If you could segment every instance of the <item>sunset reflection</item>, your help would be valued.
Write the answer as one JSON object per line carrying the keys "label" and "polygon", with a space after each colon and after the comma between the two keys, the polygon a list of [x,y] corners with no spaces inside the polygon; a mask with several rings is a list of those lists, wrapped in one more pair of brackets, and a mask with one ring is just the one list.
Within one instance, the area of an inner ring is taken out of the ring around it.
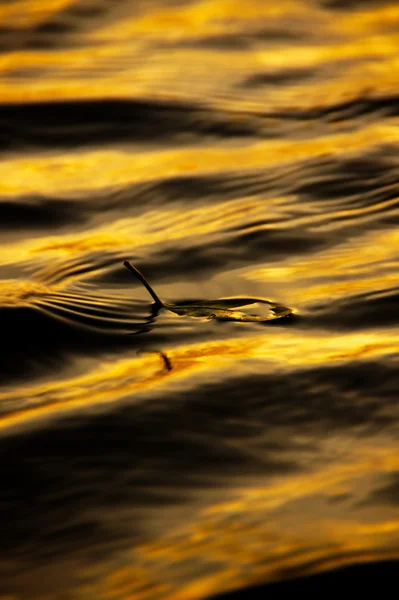
{"label": "sunset reflection", "polygon": [[[127,0],[119,3],[102,0],[23,0],[0,5],[0,322],[4,350],[0,366],[0,447],[1,481],[0,598],[12,600],[203,600],[219,593],[329,570],[341,566],[399,558],[398,435],[399,102],[399,8],[395,2],[212,0]],[[255,304],[276,310],[274,321],[241,322],[222,310]],[[140,269],[156,293],[124,269],[124,260]]]}
{"label": "sunset reflection", "polygon": [[[0,57],[0,71],[3,77],[2,101],[42,100],[62,98],[135,97],[143,96],[193,98],[191,73],[195,76],[195,98],[218,104],[234,106],[248,109],[265,109],[265,97],[256,91],[239,96],[233,92],[234,88],[247,71],[268,73],[283,69],[314,69],[316,84],[306,86],[306,94],[296,85],[269,89],[266,102],[269,108],[277,101],[284,106],[309,106],[315,103],[325,105],[333,98],[338,102],[358,95],[363,87],[373,94],[394,93],[398,83],[398,30],[391,25],[397,21],[398,10],[396,6],[381,6],[354,13],[341,13],[335,20],[315,3],[300,3],[287,0],[276,5],[270,2],[247,1],[243,12],[241,2],[220,0],[171,5],[166,2],[147,2],[135,7],[130,3],[110,8],[107,16],[102,18],[100,10],[86,17],[82,2],[63,0],[42,3],[23,0],[24,9],[6,5],[0,8],[3,26],[20,33],[41,26],[44,31],[34,33],[40,43],[54,44],[52,25],[70,24],[70,32],[61,32],[66,45],[53,52],[35,48],[22,51],[18,46],[18,36],[14,42],[14,51]],[[16,75],[22,63],[25,72],[43,70],[31,86]],[[291,38],[277,45],[275,39],[281,31],[292,32]],[[239,52],[234,50],[234,38],[244,40]],[[207,77],[209,67],[213,69],[215,79]],[[234,62],[228,59],[233,48]],[[219,39],[227,40],[225,49]],[[72,26],[76,22],[78,34]]]}
{"label": "sunset reflection", "polygon": [[133,399],[142,402],[146,396],[161,386],[162,392],[167,394],[169,388],[188,389],[193,385],[216,379],[220,370],[226,378],[255,374],[261,364],[263,373],[285,372],[292,377],[300,376],[300,370],[303,366],[316,367],[327,364],[331,367],[351,360],[369,360],[375,358],[397,362],[393,357],[399,353],[399,331],[381,340],[377,332],[337,335],[326,334],[314,336],[301,331],[296,334],[279,331],[275,336],[268,333],[217,341],[165,350],[172,367],[169,371],[164,369],[156,351],[143,356],[118,361],[95,363],[92,370],[75,378],[69,374],[68,379],[59,379],[24,387],[15,392],[9,389],[0,395],[0,401],[8,401],[12,413],[1,416],[0,423],[1,429],[43,418],[53,418],[60,414],[78,409],[88,409],[92,406]]}
{"label": "sunset reflection", "polygon": [[[396,472],[399,465],[398,458],[384,449],[370,447],[356,462],[333,464],[321,472],[313,471],[311,476],[299,475],[288,483],[277,480],[264,488],[256,486],[233,491],[233,501],[208,508],[196,515],[196,521],[151,544],[140,546],[133,553],[124,555],[120,562],[133,561],[136,585],[132,584],[131,566],[121,567],[103,579],[101,587],[87,585],[85,592],[97,595],[102,600],[111,598],[122,590],[126,598],[147,597],[139,592],[144,586],[153,594],[160,590],[164,598],[200,599],[214,593],[275,578],[276,571],[288,573],[301,565],[309,565],[304,571],[311,573],[352,562],[370,561],[383,557],[395,556],[399,522],[393,511],[391,520],[382,521],[369,509],[356,510],[350,519],[344,516],[339,503],[334,502],[334,498],[349,497],[360,492],[366,497],[375,476],[377,462],[379,472],[385,475]],[[201,564],[218,565],[214,575],[198,576],[195,583],[185,583],[185,564],[195,563],[200,573]],[[173,579],[168,580],[168,574],[175,571],[178,583]],[[371,544],[375,549],[374,555],[367,552]]]}
{"label": "sunset reflection", "polygon": [[81,154],[77,153],[60,156],[50,156],[8,159],[0,163],[0,193],[5,196],[32,193],[53,194],[57,191],[64,194],[92,191],[104,188],[112,190],[117,186],[133,184],[143,181],[149,182],[154,179],[199,175],[223,174],[227,175],[239,164],[241,169],[255,170],[262,167],[303,160],[339,156],[344,152],[366,152],[378,149],[382,142],[396,144],[399,140],[399,134],[396,126],[382,125],[365,126],[361,131],[334,135],[296,142],[277,141],[257,142],[249,146],[244,143],[242,147],[204,147],[154,151],[142,151],[138,154],[131,151],[95,150]]}

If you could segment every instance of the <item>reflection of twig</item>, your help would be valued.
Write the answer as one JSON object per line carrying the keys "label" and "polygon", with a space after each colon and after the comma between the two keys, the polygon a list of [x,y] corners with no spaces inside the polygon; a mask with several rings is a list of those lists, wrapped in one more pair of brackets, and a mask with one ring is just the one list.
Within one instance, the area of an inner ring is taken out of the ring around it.
{"label": "reflection of twig", "polygon": [[169,358],[165,352],[157,350],[137,350],[137,355],[147,354],[151,354],[154,353],[159,354],[162,359],[164,367],[167,371],[171,371],[173,368],[172,364]]}
{"label": "reflection of twig", "polygon": [[151,314],[144,322],[144,323],[139,325],[137,330],[130,333],[129,335],[135,335],[149,332],[152,328],[149,326],[156,322],[155,321],[159,314],[159,306],[156,305],[156,303],[152,303],[154,304],[151,304]]}
{"label": "reflection of twig", "polygon": [[154,322],[156,318],[157,317],[158,317],[160,311],[160,307],[155,303],[154,302],[151,306],[151,322]]}
{"label": "reflection of twig", "polygon": [[161,350],[160,355],[164,362],[165,368],[169,371],[171,371],[173,367],[171,362],[167,355],[163,352]]}

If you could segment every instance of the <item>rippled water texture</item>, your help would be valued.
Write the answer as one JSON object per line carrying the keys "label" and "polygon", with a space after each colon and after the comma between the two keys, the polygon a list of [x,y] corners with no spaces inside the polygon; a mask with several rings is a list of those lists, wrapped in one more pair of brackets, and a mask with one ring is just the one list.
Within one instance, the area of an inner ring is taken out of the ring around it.
{"label": "rippled water texture", "polygon": [[[19,0],[0,3],[0,319],[3,353],[0,365],[0,598],[13,600],[198,600],[231,590],[334,567],[399,557],[398,353],[399,179],[399,2],[215,0],[193,1]],[[139,267],[164,302],[179,303],[243,296],[264,299],[296,309],[294,314],[268,323],[221,321],[159,310],[143,286],[122,265],[124,258]]]}

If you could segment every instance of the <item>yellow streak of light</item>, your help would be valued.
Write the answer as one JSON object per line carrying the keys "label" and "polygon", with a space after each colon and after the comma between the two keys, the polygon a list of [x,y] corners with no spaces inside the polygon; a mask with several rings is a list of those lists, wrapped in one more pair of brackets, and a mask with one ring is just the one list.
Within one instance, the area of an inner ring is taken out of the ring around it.
{"label": "yellow streak of light", "polygon": [[[0,57],[0,71],[7,77],[7,72],[19,68],[23,65],[24,69],[34,68],[57,69],[70,67],[73,74],[79,73],[79,69],[85,70],[91,67],[95,69],[99,62],[112,59],[117,58],[121,51],[120,47],[117,43],[111,46],[93,47],[88,53],[87,48],[80,49],[56,50],[50,53],[43,51],[37,51],[34,53],[27,51],[10,52]],[[22,86],[26,86],[27,96],[19,101],[26,101],[30,99],[41,100],[40,96],[35,96],[34,90],[30,90],[29,83],[16,83],[17,87]],[[54,73],[54,79],[49,80],[49,85],[58,88],[58,93],[52,98],[62,97],[62,93],[63,82],[57,82],[57,73]],[[5,89],[1,96],[2,101],[13,100],[7,97]],[[39,80],[35,80],[34,86],[39,88],[43,84]],[[66,91],[72,82],[64,82]],[[101,79],[101,65],[98,72]]]}
{"label": "yellow streak of light", "polygon": [[20,2],[0,5],[0,19],[2,27],[23,28],[27,29],[36,26],[53,14],[65,8],[70,5],[75,4],[76,0],[46,0],[42,1],[34,0],[26,0]]}
{"label": "yellow streak of light", "polygon": [[395,27],[399,21],[399,7],[394,5],[390,6],[375,7],[371,10],[357,11],[352,14],[350,12],[342,19],[340,14],[339,25],[341,31],[346,33],[351,36],[362,34],[370,34],[374,40],[375,32],[380,28],[384,30],[387,27],[392,27],[392,30],[395,31]]}
{"label": "yellow streak of light", "polygon": [[5,414],[0,418],[0,430],[7,430],[11,427],[20,426],[37,420],[56,417],[68,412],[97,405],[117,402],[124,398],[133,397],[137,400],[138,394],[149,392],[166,384],[166,391],[177,385],[191,386],[195,375],[209,377],[222,366],[226,373],[230,371],[232,376],[243,373],[237,359],[262,359],[272,373],[278,368],[279,372],[292,371],[303,368],[304,363],[308,368],[320,365],[331,365],[358,359],[367,359],[377,356],[386,359],[399,351],[399,332],[385,335],[383,341],[377,333],[337,335],[325,335],[321,344],[321,337],[299,332],[295,335],[280,332],[279,336],[266,336],[258,334],[254,336],[179,347],[167,353],[173,366],[172,372],[155,369],[154,360],[147,356],[104,363],[85,374],[69,378],[67,384],[62,380],[41,382],[25,387],[21,385],[17,391],[6,390],[0,394],[0,401],[18,412]]}
{"label": "yellow streak of light", "polygon": [[19,279],[0,279],[0,302],[1,306],[18,306],[30,304],[30,301],[36,298],[44,296],[50,292],[50,288],[38,282],[26,279],[27,280]]}
{"label": "yellow streak of light", "polygon": [[[395,92],[399,78],[396,69],[398,65],[397,49],[399,36],[386,37],[381,36],[372,42],[368,39],[338,44],[329,48],[321,47],[287,47],[278,52],[261,49],[248,49],[243,56],[237,56],[231,66],[226,69],[227,52],[220,51],[214,56],[207,50],[172,49],[134,61],[129,69],[126,65],[126,50],[117,43],[82,50],[64,50],[51,53],[9,53],[0,59],[0,69],[4,74],[0,90],[2,101],[11,102],[46,101],[60,99],[128,98],[177,99],[189,102],[193,100],[192,85],[195,81],[195,101],[201,100],[224,109],[234,109],[259,111],[297,107],[297,109],[328,105],[360,96],[373,94],[379,96]],[[262,100],[232,93],[230,88],[249,72],[284,70],[287,64],[297,69],[326,68],[338,61],[343,63],[338,75],[312,85],[269,88],[267,98],[262,90]],[[19,68],[22,62],[24,69],[40,67],[50,71],[34,81],[13,77],[7,78],[7,73]],[[131,43],[130,54],[144,54],[137,39]],[[362,58],[370,52],[372,46],[372,59],[362,63]],[[211,79],[206,77],[211,68],[217,76]],[[69,77],[59,77],[60,66]],[[361,64],[350,66],[357,59]],[[187,77],[182,78],[182,72],[187,73]]]}
{"label": "yellow streak of light", "polygon": [[[343,463],[338,459],[329,469],[323,466],[323,470],[315,474],[298,475],[287,480],[283,479],[271,486],[263,488],[251,487],[240,488],[238,499],[218,504],[206,509],[204,514],[224,520],[222,514],[240,513],[245,514],[259,508],[268,510],[277,508],[289,502],[318,493],[322,490],[329,496],[334,496],[337,492],[341,493],[343,483],[348,490],[347,481],[360,479],[367,473],[374,473],[376,469],[383,473],[394,473],[399,466],[399,458],[392,448],[375,448],[371,443],[369,447],[362,445],[357,452],[352,448],[350,462]],[[382,531],[377,527],[363,524],[357,531],[366,534],[371,532]],[[387,531],[395,531],[399,524],[399,520],[389,524]],[[340,538],[342,532],[334,527],[331,531],[332,536],[335,530]],[[342,526],[346,529],[346,521]]]}
{"label": "yellow streak of light", "polygon": [[158,10],[149,12],[140,17],[125,18],[122,23],[106,25],[91,35],[92,39],[129,39],[134,35],[162,35],[163,39],[183,37],[202,34],[208,35],[213,33],[226,32],[226,28],[230,31],[242,28],[243,20],[246,24],[252,20],[277,18],[292,10],[294,14],[303,13],[303,7],[290,0],[285,0],[279,3],[260,3],[256,0],[246,0],[244,13],[241,0],[205,0],[185,6],[157,8]]}
{"label": "yellow streak of light", "polygon": [[[14,263],[16,255],[21,262],[33,255],[71,257],[85,252],[102,251],[108,250],[120,253],[131,253],[134,248],[159,244],[165,240],[165,223],[168,223],[168,241],[181,240],[188,236],[212,234],[241,223],[244,217],[255,218],[263,210],[258,202],[251,199],[242,203],[242,199],[231,201],[227,204],[218,204],[208,207],[207,212],[194,209],[179,209],[158,212],[150,211],[133,219],[118,219],[110,224],[90,228],[90,232],[86,231],[77,233],[43,237],[39,239],[31,239],[22,243],[18,241],[2,245],[2,264]],[[24,291],[23,286],[10,280],[4,283],[2,290],[3,298],[14,296],[19,299]],[[71,273],[70,277],[64,277],[60,285],[64,287],[70,283],[74,277]],[[279,204],[280,198],[274,198],[270,205],[270,213],[272,204]],[[34,282],[31,289],[40,291]],[[78,272],[75,277],[80,277]]]}
{"label": "yellow streak of light", "polygon": [[371,53],[373,57],[382,59],[391,57],[397,59],[398,42],[399,34],[396,36],[379,36],[374,39],[374,43],[370,49],[370,38],[360,39],[329,46],[314,46],[292,47],[285,48],[282,53],[268,50],[258,50],[259,63],[269,67],[285,67],[290,64],[290,68],[297,67],[311,67],[321,66],[334,61],[341,60],[348,61],[352,59],[360,59],[366,57]]}
{"label": "yellow streak of light", "polygon": [[289,291],[292,303],[313,300],[319,302],[326,299],[332,300],[361,292],[368,292],[372,293],[397,287],[397,272],[399,260],[399,232],[395,230],[384,230],[380,232],[372,232],[364,235],[355,241],[338,245],[319,253],[312,253],[311,260],[308,256],[290,257],[290,264],[276,267],[272,266],[251,269],[243,273],[244,278],[257,281],[290,281],[294,282]]}
{"label": "yellow streak of light", "polygon": [[[116,589],[125,586],[126,598],[134,598],[144,582],[149,585],[148,591],[160,580],[167,584],[161,596],[162,600],[198,600],[211,594],[257,583],[279,579],[284,571],[296,568],[308,574],[351,563],[398,557],[396,542],[399,523],[398,519],[376,517],[370,523],[370,513],[360,507],[352,519],[335,514],[327,518],[317,514],[312,498],[334,496],[344,486],[356,495],[359,482],[375,477],[377,473],[394,474],[399,466],[399,459],[392,449],[378,448],[369,443],[346,461],[338,460],[323,465],[322,470],[269,479],[266,485],[242,486],[231,491],[236,500],[213,504],[197,511],[192,520],[148,543],[140,545],[124,556],[123,563],[131,562],[131,566],[118,567],[108,575],[100,572],[101,590],[97,590],[97,585],[85,588],[88,594],[102,600],[113,598]],[[184,578],[184,564],[195,564],[198,560],[208,564],[214,573]],[[179,567],[179,582],[173,581],[173,566]]]}
{"label": "yellow streak of light", "polygon": [[338,281],[317,285],[313,285],[311,290],[305,288],[301,290],[301,297],[302,301],[313,299],[320,301],[323,299],[328,298],[330,301],[339,297],[346,297],[350,294],[369,291],[370,293],[381,289],[397,286],[398,280],[396,269],[396,276],[394,272],[390,275],[378,276],[347,281]]}
{"label": "yellow streak of light", "polygon": [[65,155],[42,156],[26,158],[11,158],[0,163],[0,194],[4,196],[29,194],[33,191],[47,194],[81,190],[93,190],[142,181],[155,179],[177,176],[223,172],[231,170],[237,171],[237,164],[242,169],[254,169],[287,161],[298,161],[324,155],[332,157],[337,154],[341,156],[343,152],[364,151],[382,143],[397,143],[399,139],[399,131],[397,127],[386,124],[373,124],[356,132],[334,134],[309,140],[293,141],[275,141],[259,142],[239,147],[220,145],[216,147],[187,147],[183,150],[142,151],[139,153],[114,150],[94,150]]}
{"label": "yellow streak of light", "polygon": [[[331,546],[335,546],[344,564],[345,554],[350,555],[349,563],[356,553],[366,552],[369,547],[378,547],[377,539],[370,545],[370,536],[388,536],[387,541],[394,540],[399,527],[399,520],[384,520],[368,524],[360,520],[317,519],[317,526],[313,522],[314,515],[310,500],[308,514],[301,514],[301,520],[293,532],[284,525],[284,520],[274,511],[290,503],[290,511],[297,514],[292,517],[297,522],[299,515],[292,501],[318,494],[332,495],[343,481],[347,486],[350,479],[354,487],[358,480],[376,472],[376,461],[381,472],[395,473],[399,465],[399,458],[390,450],[371,448],[364,448],[347,463],[338,461],[320,471],[270,482],[267,487],[243,488],[234,491],[239,497],[236,501],[219,504],[204,509],[195,523],[184,526],[170,535],[141,547],[138,554],[143,554],[143,563],[151,563],[151,559],[157,562],[162,558],[158,551],[165,551],[164,560],[175,561],[184,557],[206,556],[212,562],[231,568],[235,566],[237,579],[233,579],[234,585],[247,585],[252,566],[261,563],[262,567],[253,569],[252,581],[269,579],[274,573],[273,557],[279,556],[278,569],[299,566],[318,558],[327,562],[309,570],[325,569],[334,552]],[[202,598],[204,585],[213,584],[206,578],[188,585],[194,598]],[[213,583],[220,589],[220,580],[224,567]],[[303,549],[296,557],[295,549]],[[243,573],[238,566],[247,566]],[[181,598],[185,597],[183,588]],[[268,567],[269,560],[272,566]]]}
{"label": "yellow streak of light", "polygon": [[[192,99],[191,77],[196,77],[196,97],[218,105],[265,111],[265,106],[313,106],[318,103],[326,104],[362,94],[362,88],[373,89],[376,94],[395,93],[399,80],[398,33],[392,25],[398,21],[398,7],[384,7],[362,12],[340,14],[335,22],[329,13],[297,2],[263,3],[253,0],[246,2],[243,16],[242,2],[237,0],[207,0],[186,6],[153,8],[152,2],[142,15],[123,14],[118,21],[96,22],[97,31],[80,33],[81,39],[88,46],[78,49],[61,49],[51,52],[37,50],[10,52],[0,57],[0,70],[2,74],[1,101],[53,100],[59,98],[137,97],[144,96]],[[199,39],[204,35],[251,33],[259,28],[259,22],[267,22],[268,26],[287,27],[287,14],[301,22],[312,19],[321,36],[325,32],[324,44],[307,45],[303,44],[285,45],[278,50],[255,42],[240,54],[236,53],[232,62],[228,51],[211,52],[205,48],[173,48],[173,41]],[[323,83],[307,84],[305,94],[302,86],[289,86],[284,89],[268,90],[267,99],[262,91],[261,99],[232,96],[231,92],[220,93],[225,84],[230,87],[241,73],[267,71],[289,67],[308,68],[326,67],[342,60],[342,68],[338,74]],[[25,0],[23,12],[19,6],[3,6],[0,10],[4,26],[29,27],[70,4],[70,0],[56,0],[45,2]],[[33,82],[13,77],[7,79],[7,72],[19,68],[22,63],[25,69],[41,67],[51,70]],[[157,40],[170,40],[171,44],[160,51],[156,46]],[[68,75],[59,77],[60,66]],[[210,67],[216,76],[208,78]],[[181,78],[182,72],[193,75]],[[357,65],[345,67],[355,60]]]}

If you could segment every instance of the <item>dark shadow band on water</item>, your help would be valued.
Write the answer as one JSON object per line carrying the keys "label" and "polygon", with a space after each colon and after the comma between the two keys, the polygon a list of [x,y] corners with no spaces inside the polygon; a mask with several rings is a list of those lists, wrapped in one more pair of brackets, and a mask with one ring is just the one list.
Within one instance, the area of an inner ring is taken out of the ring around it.
{"label": "dark shadow band on water", "polygon": [[214,596],[208,600],[271,600],[284,598],[305,597],[310,593],[321,593],[328,596],[334,593],[346,595],[350,595],[356,590],[356,597],[363,596],[367,598],[372,593],[379,596],[383,590],[396,589],[399,569],[399,560],[388,560],[384,561],[369,562],[342,567],[320,574],[303,577],[296,577],[274,583],[266,584]]}
{"label": "dark shadow band on water", "polygon": [[16,150],[20,148],[26,151],[27,147],[60,148],[76,147],[76,145],[94,145],[102,143],[141,142],[165,142],[169,146],[174,137],[189,133],[199,136],[214,136],[223,138],[257,136],[257,125],[250,117],[239,122],[228,113],[224,115],[200,106],[168,101],[122,100],[97,99],[97,100],[39,102],[18,104],[4,104],[0,106],[0,145],[3,150]]}
{"label": "dark shadow band on water", "polygon": [[235,112],[215,110],[209,106],[172,101],[110,99],[17,103],[1,104],[0,109],[0,147],[6,152],[20,149],[26,152],[28,148],[66,148],[87,145],[91,146],[102,143],[141,142],[171,143],[173,139],[178,140],[183,133],[187,143],[187,134],[192,134],[196,139],[202,137],[223,138],[275,137],[276,132],[260,127],[259,119],[266,117],[275,119],[303,121],[314,120],[340,121],[348,119],[352,120],[376,113],[391,117],[399,115],[399,95],[394,94],[381,97],[360,96],[352,100],[323,107],[252,113],[239,112],[240,120]]}

